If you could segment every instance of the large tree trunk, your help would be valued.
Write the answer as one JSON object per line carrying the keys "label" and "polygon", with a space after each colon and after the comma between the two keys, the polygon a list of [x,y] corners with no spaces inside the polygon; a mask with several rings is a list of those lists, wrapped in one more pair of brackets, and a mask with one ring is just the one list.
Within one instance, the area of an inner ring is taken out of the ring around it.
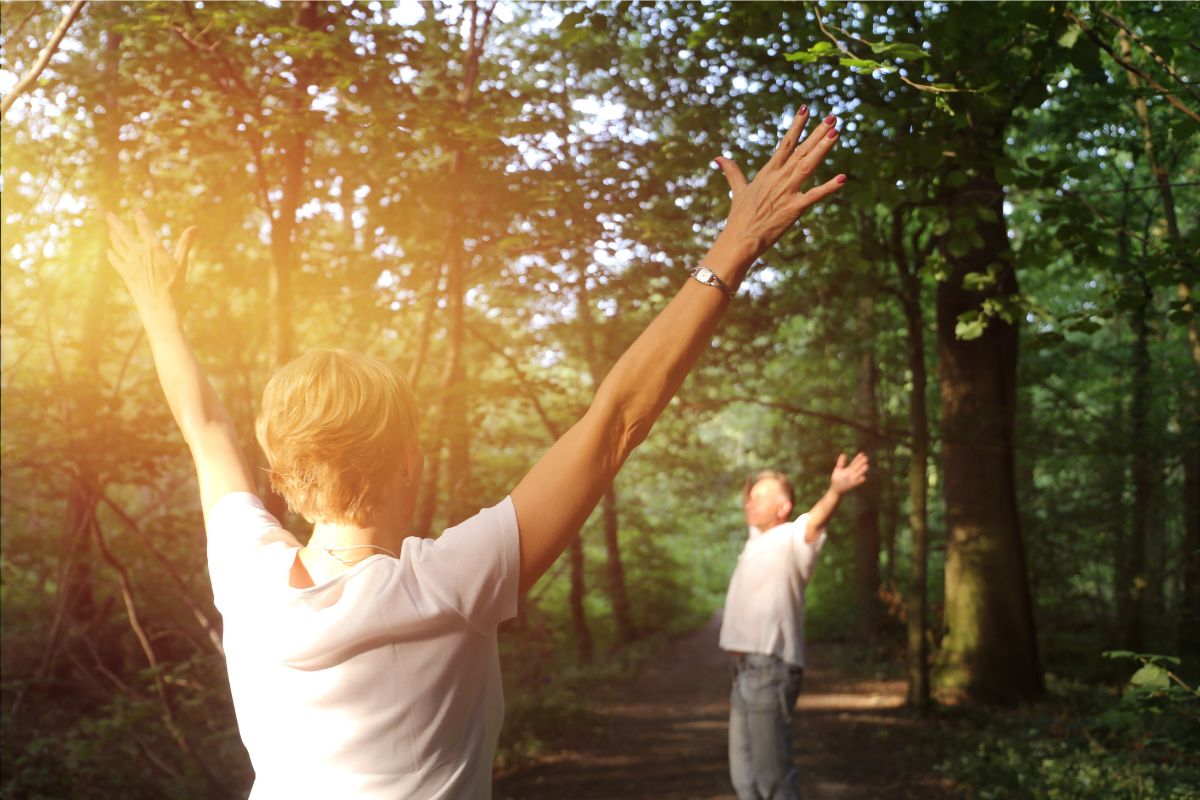
{"label": "large tree trunk", "polygon": [[[1042,678],[1016,498],[1014,454],[1018,333],[1016,324],[993,316],[981,336],[967,341],[955,334],[960,315],[978,311],[986,298],[1008,298],[1019,291],[1004,218],[1002,188],[995,176],[992,158],[985,156],[966,164],[977,171],[956,194],[945,198],[944,207],[951,220],[966,217],[965,229],[977,231],[984,243],[959,254],[946,247],[946,277],[937,288],[937,325],[943,437],[943,472],[948,540],[945,576],[945,633],[938,661],[938,684],[972,701],[1021,702],[1042,692]],[[984,289],[970,290],[963,285],[968,274],[985,274],[994,269],[996,280]],[[992,210],[992,219],[978,218],[980,207]],[[972,142],[964,142],[960,154],[969,158]]]}
{"label": "large tree trunk", "polygon": [[880,581],[879,564],[880,542],[880,480],[877,460],[878,440],[878,416],[876,391],[878,380],[878,371],[874,342],[874,308],[872,298],[865,295],[858,300],[859,321],[864,349],[860,357],[856,398],[856,417],[866,430],[860,429],[858,436],[858,449],[868,454],[873,463],[875,475],[856,491],[855,582],[855,595],[860,633],[866,641],[873,642],[877,636],[880,619],[879,591]]}

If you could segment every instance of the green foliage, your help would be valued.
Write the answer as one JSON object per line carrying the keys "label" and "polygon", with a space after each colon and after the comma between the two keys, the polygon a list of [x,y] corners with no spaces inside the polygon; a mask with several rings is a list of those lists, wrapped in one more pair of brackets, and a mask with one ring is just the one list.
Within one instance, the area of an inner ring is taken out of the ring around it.
{"label": "green foliage", "polygon": [[1200,693],[1162,666],[1178,664],[1177,657],[1145,655],[1125,651],[1109,651],[1106,658],[1132,660],[1142,664],[1118,698],[1089,684],[1052,679],[1050,697],[1036,706],[1013,712],[974,713],[950,722],[949,750],[938,769],[968,789],[970,798],[1004,798],[1016,796],[1048,800],[1120,798],[1161,798],[1165,800],[1195,796],[1200,790],[1200,729],[1196,724],[1200,710]]}
{"label": "green foliage", "polygon": [[[1021,327],[1015,491],[1044,660],[1053,671],[1099,683],[1121,665],[1091,655],[1116,644],[1111,620],[1133,593],[1144,599],[1146,647],[1170,651],[1184,597],[1184,476],[1195,376],[1187,341],[1197,316],[1176,292],[1196,275],[1200,126],[1128,76],[1063,9],[1116,45],[1115,13],[1179,75],[1196,75],[1196,4],[571,4],[506,5],[496,12],[468,104],[462,98],[464,5],[420,5],[421,16],[400,23],[370,4],[321,4],[325,28],[299,31],[294,4],[89,4],[36,87],[7,113],[3,128],[2,520],[3,709],[3,757],[4,793],[15,796],[195,796],[206,791],[166,727],[112,567],[100,559],[91,533],[70,550],[69,513],[96,498],[99,533],[127,572],[183,728],[199,753],[241,785],[249,779],[218,657],[195,612],[219,624],[207,585],[200,520],[187,454],[163,405],[133,313],[105,267],[99,210],[146,207],[166,231],[201,222],[186,325],[241,431],[249,433],[266,371],[272,238],[295,136],[307,135],[292,270],[297,347],[339,346],[376,352],[408,369],[426,347],[416,388],[428,407],[423,438],[433,440],[451,341],[444,254],[463,252],[471,474],[463,502],[477,508],[505,496],[558,432],[577,419],[599,380],[715,237],[729,191],[709,160],[725,150],[752,176],[801,102],[841,118],[841,138],[826,172],[852,178],[752,271],[701,364],[617,481],[619,541],[639,640],[623,647],[616,632],[600,515],[584,527],[584,611],[594,643],[594,664],[579,665],[567,572],[556,567],[533,592],[522,626],[501,634],[509,710],[502,763],[517,763],[592,721],[594,687],[628,674],[668,635],[699,623],[718,607],[744,534],[737,496],[745,472],[771,466],[793,474],[802,506],[821,496],[834,457],[861,446],[857,397],[864,355],[874,358],[879,438],[873,455],[892,596],[908,591],[912,370],[907,324],[924,331],[930,459],[930,639],[940,637],[945,553],[934,305],[944,281],[959,280],[976,304],[950,320],[959,338],[979,338],[999,321]],[[946,768],[982,796],[1093,797],[1194,790],[1179,721],[1194,710],[1166,660],[1148,656],[1120,700],[1060,682],[1051,704],[1019,720],[978,718],[976,734]],[[853,501],[846,501],[808,595],[812,636],[843,639],[856,629]],[[3,69],[18,75],[30,66],[60,17],[55,4],[4,4]],[[1130,477],[1139,437],[1153,455],[1146,575],[1123,582],[1135,499]],[[1138,437],[1130,420],[1136,315],[1146,316],[1148,423]],[[1146,99],[1157,163],[1173,184],[1181,237],[1171,240],[1134,103]],[[961,275],[953,266],[993,246],[983,232],[1001,227],[1012,261],[985,258]],[[1179,91],[1140,45],[1134,61]],[[447,522],[445,482],[432,528]],[[61,612],[61,640],[47,635]]]}

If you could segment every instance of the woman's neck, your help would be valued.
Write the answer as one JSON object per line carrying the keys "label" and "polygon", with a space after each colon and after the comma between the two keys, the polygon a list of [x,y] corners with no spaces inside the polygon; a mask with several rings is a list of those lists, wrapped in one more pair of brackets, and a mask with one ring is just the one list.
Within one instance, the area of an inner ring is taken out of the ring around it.
{"label": "woman's neck", "polygon": [[344,554],[347,560],[361,560],[369,555],[379,552],[397,556],[404,537],[399,527],[380,520],[379,524],[363,526],[342,523],[324,522],[319,521],[314,526],[313,532],[308,544],[308,548],[322,551]]}

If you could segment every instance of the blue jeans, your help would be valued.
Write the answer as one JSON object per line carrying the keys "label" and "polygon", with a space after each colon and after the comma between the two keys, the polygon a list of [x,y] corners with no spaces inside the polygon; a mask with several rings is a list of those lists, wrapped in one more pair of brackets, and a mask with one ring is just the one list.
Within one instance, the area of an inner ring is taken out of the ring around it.
{"label": "blue jeans", "polygon": [[731,779],[739,800],[798,800],[800,793],[794,759],[794,745],[791,727],[791,712],[801,688],[803,669],[789,664],[777,657],[758,654],[734,655],[729,734],[729,758]]}

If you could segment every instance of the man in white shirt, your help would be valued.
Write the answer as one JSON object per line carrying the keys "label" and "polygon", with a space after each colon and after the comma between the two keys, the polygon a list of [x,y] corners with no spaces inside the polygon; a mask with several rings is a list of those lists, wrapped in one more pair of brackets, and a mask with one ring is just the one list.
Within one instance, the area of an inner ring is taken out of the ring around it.
{"label": "man in white shirt", "polygon": [[795,500],[793,486],[784,474],[767,469],[752,476],[745,485],[743,500],[749,535],[728,587],[719,646],[733,656],[729,750],[731,780],[740,800],[799,798],[799,787],[794,762],[790,714],[800,689],[804,663],[804,592],[817,556],[825,541],[825,527],[845,493],[864,483],[869,465],[866,455],[861,452],[848,463],[845,455],[839,455],[827,492],[807,513],[789,523]]}

